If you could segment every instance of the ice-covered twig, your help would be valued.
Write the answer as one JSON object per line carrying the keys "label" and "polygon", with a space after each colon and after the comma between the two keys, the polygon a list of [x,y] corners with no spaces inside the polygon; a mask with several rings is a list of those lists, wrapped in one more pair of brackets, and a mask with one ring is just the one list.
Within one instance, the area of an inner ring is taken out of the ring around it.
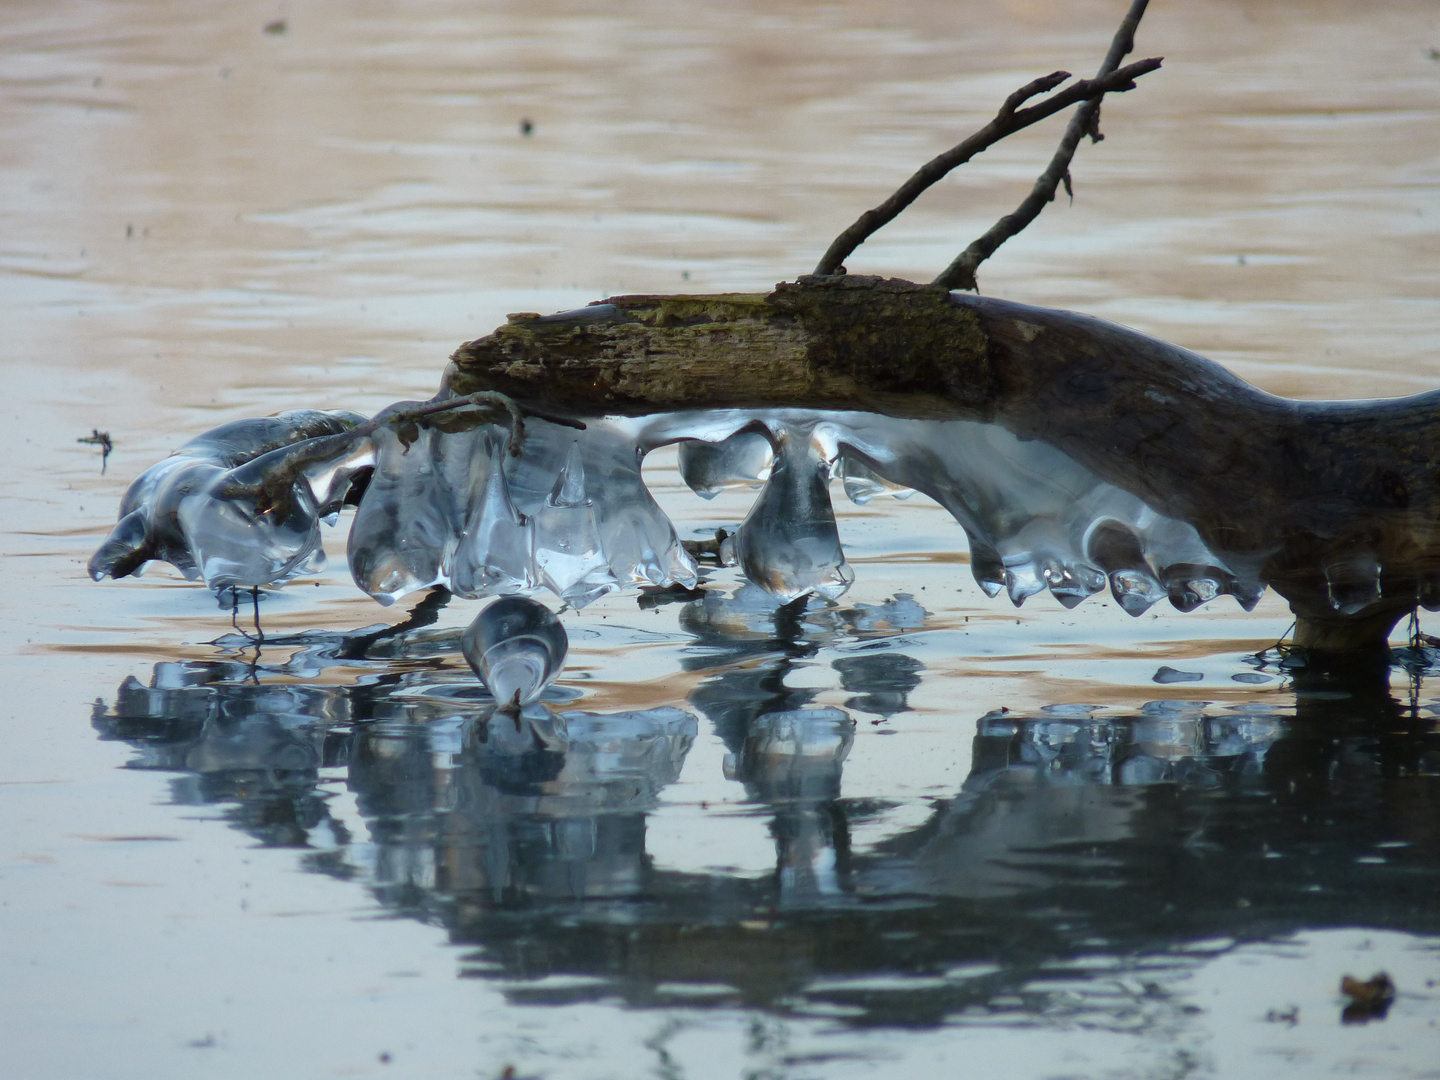
{"label": "ice-covered twig", "polygon": [[[1071,194],[1069,166],[1082,137],[1089,135],[1094,143],[1104,138],[1097,129],[1103,92],[1087,98],[1075,112],[1049,165],[1037,180],[1031,192],[1015,211],[1003,217],[983,235],[966,248],[933,282],[938,285],[974,291],[978,289],[975,273],[981,263],[991,255],[1007,240],[1026,228],[1054,198],[1061,182]],[[1134,33],[1147,7],[1148,0],[1134,0],[1114,37],[1109,50],[1097,74],[1095,83],[1148,63],[1159,66],[1159,61],[1141,61],[1117,72],[1120,62],[1133,48]]]}
{"label": "ice-covered twig", "polygon": [[1027,108],[1018,108],[1025,101],[1053,89],[1072,76],[1068,71],[1057,71],[1032,81],[1009,95],[993,119],[982,128],[949,150],[935,157],[919,169],[893,194],[880,205],[867,211],[835,239],[815,268],[814,275],[823,276],[840,272],[843,263],[863,242],[907,208],[927,189],[979,153],[1012,134],[1036,123],[1078,102],[1097,102],[1105,93],[1126,91],[1135,88],[1135,79],[1160,67],[1162,58],[1151,58],[1128,65],[1122,70],[1102,71],[1098,78],[1076,82],[1043,101]]}

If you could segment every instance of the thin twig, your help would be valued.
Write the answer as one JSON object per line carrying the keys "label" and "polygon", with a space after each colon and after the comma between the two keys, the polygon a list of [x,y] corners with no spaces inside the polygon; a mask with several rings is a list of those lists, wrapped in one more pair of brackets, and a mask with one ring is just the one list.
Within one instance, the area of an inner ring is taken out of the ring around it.
{"label": "thin twig", "polygon": [[100,446],[102,454],[102,476],[105,472],[108,458],[113,449],[113,441],[109,432],[103,432],[96,428],[92,428],[92,435],[88,437],[77,438],[77,443]]}
{"label": "thin twig", "polygon": [[[439,414],[474,406],[491,413],[504,413],[508,421],[507,449],[513,457],[522,453],[524,438],[524,417],[528,415],[562,426],[584,431],[586,425],[579,420],[519,405],[505,394],[492,391],[479,391],[472,394],[384,410],[368,420],[333,435],[317,437],[271,451],[232,470],[230,481],[216,492],[219,497],[231,499],[250,497],[260,501],[262,508],[284,504],[297,477],[308,466],[331,457],[387,425],[400,426],[421,421]],[[261,475],[255,480],[236,479],[236,472],[241,469],[260,470]]]}
{"label": "thin twig", "polygon": [[[1063,183],[1068,194],[1074,196],[1068,168],[1082,137],[1088,134],[1094,143],[1104,138],[1098,129],[1102,95],[1089,98],[1075,112],[1049,165],[1037,180],[1031,192],[1014,212],[1003,217],[982,236],[967,247],[932,283],[946,288],[979,291],[975,275],[978,266],[1007,240],[1027,227],[1055,197],[1058,187]],[[1112,41],[1110,48],[1097,74],[1097,80],[1116,70],[1121,61],[1134,48],[1134,33],[1147,7],[1148,0],[1134,0]]]}
{"label": "thin twig", "polygon": [[865,213],[835,239],[813,272],[817,275],[836,274],[846,258],[871,235],[896,217],[927,189],[957,167],[997,142],[1080,101],[1098,100],[1104,93],[1133,90],[1135,79],[1161,66],[1161,58],[1152,58],[1132,64],[1121,70],[1105,72],[1095,79],[1078,81],[1038,104],[1022,109],[1018,106],[1036,95],[1050,91],[1070,77],[1070,72],[1058,71],[1032,81],[1009,95],[993,119],[984,127],[954,147],[926,163],[883,203]]}

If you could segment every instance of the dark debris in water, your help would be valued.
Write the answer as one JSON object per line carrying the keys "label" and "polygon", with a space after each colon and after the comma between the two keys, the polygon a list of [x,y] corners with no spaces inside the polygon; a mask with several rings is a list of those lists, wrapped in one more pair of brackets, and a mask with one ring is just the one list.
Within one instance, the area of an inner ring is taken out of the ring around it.
{"label": "dark debris in water", "polygon": [[92,430],[92,435],[76,439],[77,443],[100,446],[102,455],[102,476],[105,472],[109,456],[113,449],[113,440],[109,432],[102,432],[97,428]]}
{"label": "dark debris in water", "polygon": [[1388,973],[1378,972],[1368,980],[1363,981],[1348,975],[1341,978],[1340,993],[1351,1000],[1343,1010],[1341,1019],[1344,1024],[1364,1024],[1374,1020],[1384,1020],[1397,992]]}

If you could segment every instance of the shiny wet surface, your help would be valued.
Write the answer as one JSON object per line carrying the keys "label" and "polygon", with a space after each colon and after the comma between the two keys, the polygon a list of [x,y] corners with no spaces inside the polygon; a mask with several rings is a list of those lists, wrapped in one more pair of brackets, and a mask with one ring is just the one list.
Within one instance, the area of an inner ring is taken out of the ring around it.
{"label": "shiny wet surface", "polygon": [[[1056,67],[1093,68],[1118,13],[1105,5],[874,5],[784,7],[337,7],[14,4],[0,64],[4,406],[18,460],[7,473],[6,759],[0,767],[0,1013],[9,1071],[34,1076],[462,1075],[736,1077],[929,1076],[1426,1075],[1440,1045],[1440,748],[1431,678],[1345,688],[1249,660],[1289,625],[1273,596],[1247,616],[1230,601],[1132,620],[1098,598],[1068,612],[1043,595],[1016,610],[973,585],[956,526],[923,498],[836,507],[857,584],[837,602],[777,608],[719,571],[700,602],[611,598],[566,618],[572,657],[533,728],[491,716],[457,646],[473,602],[378,609],[348,582],[341,529],[327,534],[332,569],[265,598],[263,644],[245,640],[203,591],[156,567],[143,580],[91,585],[82,572],[131,475],[220,421],[298,406],[368,409],[431,393],[448,350],[517,311],[573,307],[610,292],[757,289],[809,269],[834,233],[1023,80]],[[980,272],[987,293],[1098,313],[1209,354],[1271,391],[1310,397],[1404,394],[1438,384],[1440,27],[1432,5],[1155,5],[1139,47],[1168,59],[1142,90],[1106,104],[1107,142],[1077,157],[1075,206],[1057,206]],[[851,260],[852,270],[925,278],[1021,196],[1055,138],[1048,128],[974,162]],[[670,451],[646,465],[651,488],[687,537],[740,521],[751,492],[700,502],[680,486]],[[1339,980],[1385,970],[1400,990],[1385,1017],[1344,1024]],[[98,426],[117,440],[102,476],[96,449],[73,442]]]}

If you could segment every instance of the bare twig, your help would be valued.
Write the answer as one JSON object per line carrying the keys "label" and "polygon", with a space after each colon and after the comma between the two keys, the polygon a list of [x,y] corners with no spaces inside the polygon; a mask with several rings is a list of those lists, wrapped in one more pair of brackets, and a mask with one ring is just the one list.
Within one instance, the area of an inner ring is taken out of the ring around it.
{"label": "bare twig", "polygon": [[1009,95],[992,121],[956,146],[927,162],[883,203],[865,213],[835,239],[815,269],[814,274],[823,276],[839,272],[844,260],[870,236],[896,217],[927,189],[957,167],[997,142],[1080,101],[1098,101],[1104,93],[1125,91],[1134,88],[1133,80],[1159,67],[1162,59],[1153,58],[1131,64],[1122,70],[1104,71],[1095,79],[1076,82],[1036,105],[1021,109],[1020,105],[1034,96],[1050,91],[1072,76],[1069,72],[1058,71],[1032,81]]}
{"label": "bare twig", "polygon": [[[934,280],[933,284],[955,289],[978,290],[975,273],[979,265],[1007,240],[1027,227],[1055,197],[1058,187],[1063,183],[1068,194],[1072,194],[1069,166],[1082,137],[1088,134],[1094,143],[1103,139],[1098,127],[1102,94],[1086,100],[1075,112],[1049,165],[1037,180],[1031,192],[1014,212],[1003,217],[983,235],[972,243]],[[1134,33],[1147,7],[1148,0],[1134,0],[1114,37],[1109,50],[1097,74],[1097,80],[1116,70],[1122,60],[1134,47]]]}
{"label": "bare twig", "polygon": [[92,429],[92,435],[88,437],[77,438],[77,443],[100,446],[102,454],[102,476],[105,472],[108,458],[113,449],[113,441],[109,432],[103,432],[98,429]]}
{"label": "bare twig", "polygon": [[510,431],[506,446],[512,456],[518,456],[523,449],[524,433],[524,416],[529,415],[559,425],[583,431],[586,425],[581,421],[529,407],[523,408],[505,394],[493,391],[479,391],[464,396],[426,402],[412,407],[384,411],[340,435],[328,437],[348,441],[367,436],[386,424],[398,426],[418,421],[439,414],[474,406],[496,413],[502,411],[506,414]]}
{"label": "bare twig", "polygon": [[[405,427],[445,413],[454,413],[463,408],[476,407],[491,415],[504,414],[510,429],[506,447],[513,457],[522,453],[524,438],[524,416],[530,416],[582,431],[587,426],[579,420],[518,404],[505,393],[482,390],[465,395],[387,408],[368,420],[337,434],[316,437],[260,455],[233,470],[230,481],[216,493],[223,498],[256,498],[263,507],[284,504],[296,479],[307,466],[331,457],[385,426]],[[400,438],[407,439],[402,429]]]}

